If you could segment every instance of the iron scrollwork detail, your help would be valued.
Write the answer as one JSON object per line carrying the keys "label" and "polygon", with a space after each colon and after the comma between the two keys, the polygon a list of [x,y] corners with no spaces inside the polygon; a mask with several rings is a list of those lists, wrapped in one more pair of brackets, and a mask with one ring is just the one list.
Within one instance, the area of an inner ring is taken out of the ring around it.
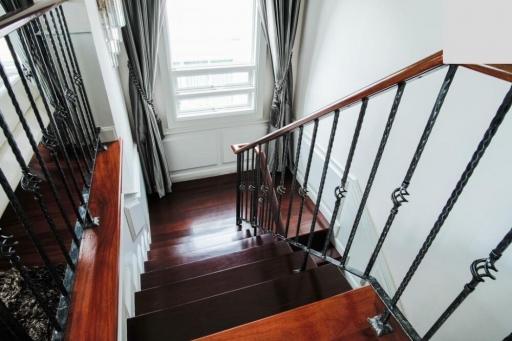
{"label": "iron scrollwork detail", "polygon": [[402,205],[403,203],[408,202],[407,198],[405,197],[409,196],[409,192],[408,192],[406,187],[402,185],[394,190],[391,195],[391,198],[394,205],[394,209],[396,209]]}
{"label": "iron scrollwork detail", "polygon": [[286,187],[282,185],[278,185],[280,186],[277,186],[276,191],[280,196],[282,196],[286,194]]}
{"label": "iron scrollwork detail", "polygon": [[308,189],[305,187],[299,187],[298,190],[298,195],[302,198],[306,198],[308,194]]}
{"label": "iron scrollwork detail", "polygon": [[345,188],[341,186],[337,186],[334,191],[334,194],[337,200],[341,200],[341,199],[346,197],[347,190]]}
{"label": "iron scrollwork detail", "polygon": [[21,186],[23,190],[33,193],[37,192],[39,190],[40,186],[39,186],[42,181],[42,179],[35,175],[29,172],[28,172],[23,175],[21,182]]}

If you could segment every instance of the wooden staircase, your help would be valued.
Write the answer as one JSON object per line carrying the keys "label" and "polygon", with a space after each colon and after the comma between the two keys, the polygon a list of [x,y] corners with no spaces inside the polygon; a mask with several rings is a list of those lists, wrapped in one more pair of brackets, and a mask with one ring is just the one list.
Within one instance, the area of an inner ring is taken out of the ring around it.
{"label": "wooden staircase", "polygon": [[[167,200],[152,203],[151,213],[153,238],[145,265],[145,272],[141,276],[141,290],[135,294],[135,316],[127,320],[128,341],[187,340],[205,337],[225,339],[243,339],[257,338],[263,325],[275,326],[265,331],[265,337],[280,339],[284,337],[278,325],[288,328],[302,322],[296,318],[318,303],[322,307],[342,305],[323,315],[313,314],[303,322],[316,326],[322,333],[310,328],[312,334],[298,333],[306,338],[315,335],[324,336],[337,334],[340,328],[352,334],[359,330],[370,340],[374,338],[365,319],[378,309],[374,303],[380,301],[370,288],[353,290],[338,267],[314,259],[303,251],[292,248],[287,242],[279,240],[271,234],[254,234],[255,230],[246,224],[240,229],[225,219],[225,215],[232,215],[232,183],[228,181],[225,185],[211,190],[219,194],[218,202],[204,200],[213,194],[202,186],[183,190],[178,189]],[[173,201],[179,201],[173,207],[178,208],[189,203],[186,214],[181,215],[169,210],[173,205]],[[354,307],[355,301],[370,302],[370,306]],[[355,317],[346,318],[351,312],[358,313],[359,322],[354,325]],[[307,258],[305,272],[297,271]],[[341,320],[337,314],[340,310],[344,311]],[[203,199],[196,197],[197,192],[202,193]],[[228,195],[223,199],[224,186]],[[194,223],[190,218],[194,213],[196,217]],[[203,221],[206,216],[210,221]]]}

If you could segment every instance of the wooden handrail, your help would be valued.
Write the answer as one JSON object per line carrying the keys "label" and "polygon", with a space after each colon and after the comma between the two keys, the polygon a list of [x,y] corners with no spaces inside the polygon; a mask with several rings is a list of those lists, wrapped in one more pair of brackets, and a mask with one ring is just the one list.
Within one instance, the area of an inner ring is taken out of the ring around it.
{"label": "wooden handrail", "polygon": [[65,340],[72,341],[116,341],[118,330],[119,272],[121,234],[122,156],[122,141],[118,140],[109,144],[108,150],[98,153],[92,182],[89,206],[93,214],[100,216],[100,226],[85,230],[82,238],[72,294],[71,307],[66,330]]}
{"label": "wooden handrail", "polygon": [[[239,144],[235,144],[231,146],[234,153],[237,154],[273,140],[301,126],[341,109],[346,108],[366,98],[376,95],[385,91],[402,82],[408,81],[445,65],[443,62],[443,51],[439,51],[384,78],[318,110],[311,114],[293,122],[251,143]],[[481,65],[465,64],[460,66],[462,66],[512,83],[512,69],[510,65]]]}
{"label": "wooden handrail", "polygon": [[67,0],[43,0],[30,5],[5,14],[0,17],[0,37],[3,37],[23,26],[32,20],[49,11],[53,8]]}

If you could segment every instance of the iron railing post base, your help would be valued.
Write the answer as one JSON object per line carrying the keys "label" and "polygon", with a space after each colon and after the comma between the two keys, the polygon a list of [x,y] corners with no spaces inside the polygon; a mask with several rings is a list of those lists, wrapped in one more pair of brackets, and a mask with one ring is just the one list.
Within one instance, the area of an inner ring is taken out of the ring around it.
{"label": "iron railing post base", "polygon": [[394,331],[393,330],[392,326],[387,322],[383,322],[381,318],[382,318],[382,315],[378,315],[371,318],[367,318],[370,325],[378,337],[389,334]]}

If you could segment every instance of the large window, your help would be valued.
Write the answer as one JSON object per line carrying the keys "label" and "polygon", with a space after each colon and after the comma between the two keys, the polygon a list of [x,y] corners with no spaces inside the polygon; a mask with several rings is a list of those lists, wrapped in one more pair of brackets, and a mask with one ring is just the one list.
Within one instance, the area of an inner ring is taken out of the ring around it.
{"label": "large window", "polygon": [[239,114],[254,113],[256,109],[258,62],[258,38],[256,20],[257,16],[255,0],[167,0],[167,18],[168,62],[171,84],[170,88],[173,98],[172,104],[176,119],[202,118],[230,114]]}

